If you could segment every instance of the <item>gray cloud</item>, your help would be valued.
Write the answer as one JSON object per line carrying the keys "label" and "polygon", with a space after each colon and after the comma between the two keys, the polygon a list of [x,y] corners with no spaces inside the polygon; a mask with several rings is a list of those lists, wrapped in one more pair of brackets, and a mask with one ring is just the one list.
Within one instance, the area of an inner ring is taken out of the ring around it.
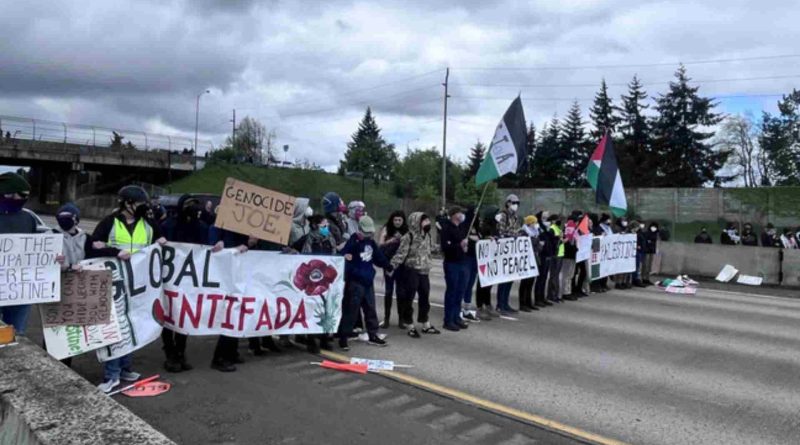
{"label": "gray cloud", "polygon": [[[462,160],[477,137],[486,140],[510,100],[521,91],[528,118],[540,124],[567,111],[571,100],[578,99],[588,120],[587,108],[602,78],[613,84],[624,84],[638,73],[651,95],[665,90],[676,66],[507,71],[464,69],[472,67],[517,67],[588,66],[719,59],[794,53],[793,43],[800,37],[796,24],[800,13],[776,0],[762,1],[756,6],[742,0],[686,1],[629,1],[570,0],[433,2],[416,0],[363,3],[342,0],[319,2],[201,0],[176,2],[114,0],[92,4],[74,1],[9,3],[0,17],[0,114],[193,135],[195,95],[209,87],[213,93],[202,97],[200,124],[201,135],[221,144],[228,133],[231,110],[236,107],[239,118],[249,115],[276,129],[279,144],[291,144],[291,155],[334,167],[366,106],[372,106],[387,137],[400,146],[441,146],[442,86],[444,67],[452,67],[448,146]],[[767,61],[689,65],[690,75],[699,81],[798,74],[798,58]],[[700,83],[703,94],[724,95],[788,92],[799,78],[782,79]],[[775,98],[721,99],[721,111],[773,109]],[[625,92],[624,86],[611,86],[614,98]]]}

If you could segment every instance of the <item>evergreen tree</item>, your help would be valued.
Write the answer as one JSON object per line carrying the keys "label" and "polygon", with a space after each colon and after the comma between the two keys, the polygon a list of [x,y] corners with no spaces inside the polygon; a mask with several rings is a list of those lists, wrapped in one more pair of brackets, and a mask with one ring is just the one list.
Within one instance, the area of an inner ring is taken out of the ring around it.
{"label": "evergreen tree", "polygon": [[716,126],[722,119],[719,114],[713,112],[715,105],[711,99],[701,97],[697,94],[700,87],[690,87],[685,67],[681,65],[675,74],[676,81],[670,83],[669,92],[657,99],[656,108],[659,114],[654,124],[655,152],[658,162],[655,181],[657,186],[678,187],[700,187],[711,181],[717,181],[716,172],[725,164],[730,151],[716,151],[708,141],[715,135],[713,131],[700,131],[704,127]]}
{"label": "evergreen tree", "polygon": [[601,89],[595,96],[593,105],[590,110],[590,117],[594,128],[590,131],[591,139],[594,143],[598,143],[607,130],[613,137],[620,122],[620,118],[615,113],[615,109],[609,96],[606,82],[604,78],[601,83]]}
{"label": "evergreen tree", "polygon": [[520,187],[530,187],[533,180],[534,168],[537,143],[536,130],[534,123],[530,121],[526,137],[526,147],[527,161],[521,173]]}
{"label": "evergreen tree", "polygon": [[546,124],[541,132],[541,139],[536,146],[536,153],[532,170],[531,187],[553,188],[557,188],[566,185],[564,179],[566,175],[565,169],[566,161],[560,149],[560,124],[558,118],[554,116],[550,123]]}
{"label": "evergreen tree", "polygon": [[348,172],[356,172],[361,173],[377,182],[391,179],[393,173],[398,162],[398,157],[393,144],[388,144],[381,135],[380,130],[373,116],[370,108],[368,107],[358,129],[352,136],[352,140],[347,145],[347,149],[344,155],[344,159],[340,161],[339,174],[344,174]]}
{"label": "evergreen tree", "polygon": [[471,149],[466,170],[466,178],[474,178],[476,175],[482,162],[483,162],[486,151],[485,145],[478,140],[474,146]]}
{"label": "evergreen tree", "polygon": [[559,142],[560,152],[564,158],[563,181],[566,185],[573,187],[579,186],[583,184],[585,177],[585,172],[591,152],[587,149],[588,145],[585,138],[584,123],[582,119],[579,103],[575,101],[570,108],[562,125],[559,137]]}
{"label": "evergreen tree", "polygon": [[634,76],[628,87],[628,95],[621,95],[621,106],[617,109],[620,115],[620,120],[617,128],[619,132],[619,143],[615,145],[620,170],[624,185],[635,187],[651,186],[654,181],[654,156],[652,156],[652,148],[650,130],[650,123],[644,113],[650,106],[646,104],[647,94],[637,76]]}
{"label": "evergreen tree", "polygon": [[781,186],[792,185],[800,185],[800,91],[795,90],[784,98],[778,102],[779,115],[775,116],[765,112],[762,117],[761,132],[759,143],[763,154],[762,167],[762,185],[772,184]]}

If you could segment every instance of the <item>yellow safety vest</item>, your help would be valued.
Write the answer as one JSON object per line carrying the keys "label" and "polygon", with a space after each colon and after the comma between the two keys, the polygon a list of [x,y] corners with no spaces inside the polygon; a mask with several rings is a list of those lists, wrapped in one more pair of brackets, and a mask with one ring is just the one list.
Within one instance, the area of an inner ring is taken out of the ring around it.
{"label": "yellow safety vest", "polygon": [[108,245],[115,248],[129,251],[134,253],[148,246],[152,243],[153,231],[152,227],[143,219],[139,220],[134,228],[133,234],[131,234],[124,223],[115,217],[113,226],[109,236]]}
{"label": "yellow safety vest", "polygon": [[552,231],[553,229],[554,234],[557,238],[559,243],[559,245],[557,253],[557,257],[561,258],[564,257],[565,251],[564,243],[562,242],[561,238],[562,232],[560,228],[556,225],[555,224],[551,225],[551,227]]}

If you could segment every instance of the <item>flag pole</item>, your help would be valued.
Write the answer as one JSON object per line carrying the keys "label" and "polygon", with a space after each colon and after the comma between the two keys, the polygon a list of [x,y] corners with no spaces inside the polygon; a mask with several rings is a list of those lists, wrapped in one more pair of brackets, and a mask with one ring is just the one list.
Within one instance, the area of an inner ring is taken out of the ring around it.
{"label": "flag pole", "polygon": [[487,181],[485,185],[481,194],[481,196],[475,209],[473,217],[471,222],[469,226],[468,227],[468,232],[467,236],[469,236],[469,234],[479,213],[479,210],[489,185],[490,181]]}

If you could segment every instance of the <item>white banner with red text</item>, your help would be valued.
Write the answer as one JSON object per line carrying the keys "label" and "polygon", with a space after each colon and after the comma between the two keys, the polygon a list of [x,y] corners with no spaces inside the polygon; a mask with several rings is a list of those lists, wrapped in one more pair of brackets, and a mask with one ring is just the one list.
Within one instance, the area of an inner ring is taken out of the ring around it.
{"label": "white banner with red text", "polygon": [[478,276],[481,287],[487,287],[495,284],[515,281],[527,278],[535,277],[539,274],[530,237],[526,236],[512,238],[504,238],[497,240],[481,240],[476,243],[476,255],[478,267]]}

